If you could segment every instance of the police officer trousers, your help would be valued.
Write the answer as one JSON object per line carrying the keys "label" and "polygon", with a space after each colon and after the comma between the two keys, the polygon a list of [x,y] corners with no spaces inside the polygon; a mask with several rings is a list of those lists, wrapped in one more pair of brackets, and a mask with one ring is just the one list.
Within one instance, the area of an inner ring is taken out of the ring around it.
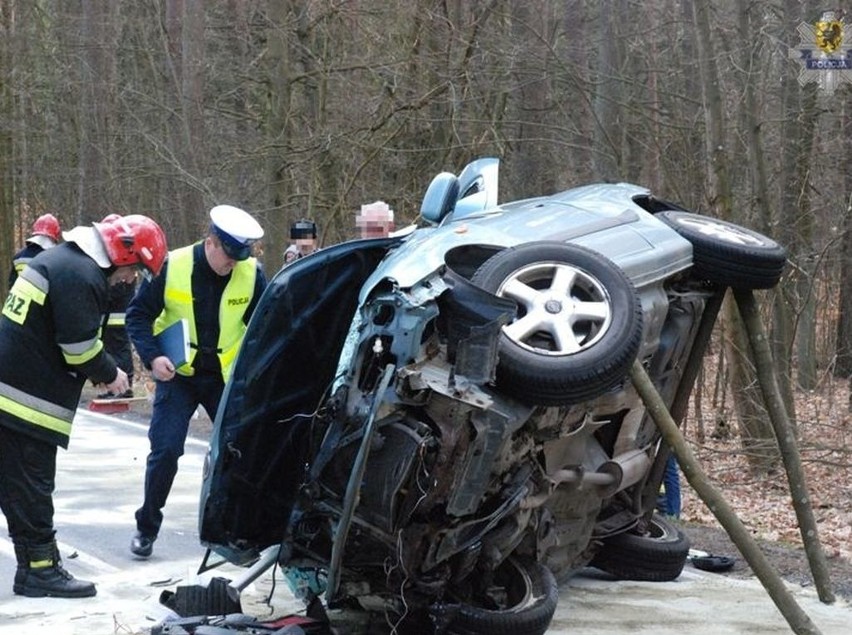
{"label": "police officer trousers", "polygon": [[198,373],[191,377],[176,374],[171,381],[157,381],[152,417],[148,433],[150,452],[147,458],[143,504],[135,513],[137,529],[141,534],[152,539],[157,537],[163,520],[162,510],[165,505],[178,469],[178,460],[183,453],[190,420],[199,405],[203,406],[210,418],[214,418],[224,387],[221,375],[217,373]]}

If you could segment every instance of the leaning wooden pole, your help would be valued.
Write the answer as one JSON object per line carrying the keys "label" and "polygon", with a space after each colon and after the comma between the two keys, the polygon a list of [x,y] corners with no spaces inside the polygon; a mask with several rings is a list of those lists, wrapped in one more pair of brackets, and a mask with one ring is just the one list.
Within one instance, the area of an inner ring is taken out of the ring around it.
{"label": "leaning wooden pole", "polygon": [[747,332],[756,368],[757,378],[784,463],[794,508],[796,514],[803,543],[819,598],[824,603],[835,602],[828,566],[820,540],[795,435],[777,382],[768,339],[763,328],[754,294],[751,290],[734,290],[734,296]]}
{"label": "leaning wooden pole", "polygon": [[640,362],[635,361],[631,373],[632,381],[650,414],[660,430],[665,441],[674,452],[687,481],[720,522],[767,591],[793,631],[800,635],[816,635],[822,633],[798,604],[781,579],[773,569],[746,527],[742,523],[720,493],[710,482],[670,414],[665,404]]}

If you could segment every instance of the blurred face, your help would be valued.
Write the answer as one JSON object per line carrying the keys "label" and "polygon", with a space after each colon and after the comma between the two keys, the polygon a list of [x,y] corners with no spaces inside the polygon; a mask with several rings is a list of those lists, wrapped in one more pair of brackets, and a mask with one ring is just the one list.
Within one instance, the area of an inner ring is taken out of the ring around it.
{"label": "blurred face", "polygon": [[224,276],[230,274],[238,261],[232,258],[226,253],[220,240],[214,236],[208,236],[205,240],[205,255],[210,266],[217,275]]}
{"label": "blurred face", "polygon": [[368,209],[361,212],[356,215],[356,226],[360,233],[361,238],[376,238],[387,237],[390,232],[393,229],[394,223],[389,217],[389,213],[381,210],[372,210]]}
{"label": "blurred face", "polygon": [[316,250],[316,239],[311,237],[304,238],[298,238],[294,241],[299,251],[303,255],[308,255],[312,253]]}

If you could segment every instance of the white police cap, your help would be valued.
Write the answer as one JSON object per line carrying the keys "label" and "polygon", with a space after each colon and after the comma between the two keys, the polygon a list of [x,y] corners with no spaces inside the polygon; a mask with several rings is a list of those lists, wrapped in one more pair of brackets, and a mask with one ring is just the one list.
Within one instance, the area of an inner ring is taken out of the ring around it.
{"label": "white police cap", "polygon": [[209,213],[212,223],[218,230],[227,234],[237,242],[247,245],[263,237],[264,231],[259,223],[250,215],[242,209],[229,205],[219,205],[212,208]]}

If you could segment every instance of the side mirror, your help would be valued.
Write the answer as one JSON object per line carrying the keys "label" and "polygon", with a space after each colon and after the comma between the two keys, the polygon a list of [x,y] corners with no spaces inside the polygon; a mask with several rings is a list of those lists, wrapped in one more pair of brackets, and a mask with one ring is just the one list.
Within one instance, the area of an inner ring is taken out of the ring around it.
{"label": "side mirror", "polygon": [[435,176],[428,187],[421,204],[420,215],[426,221],[433,224],[439,224],[447,214],[453,210],[459,194],[459,181],[453,173],[443,172]]}

